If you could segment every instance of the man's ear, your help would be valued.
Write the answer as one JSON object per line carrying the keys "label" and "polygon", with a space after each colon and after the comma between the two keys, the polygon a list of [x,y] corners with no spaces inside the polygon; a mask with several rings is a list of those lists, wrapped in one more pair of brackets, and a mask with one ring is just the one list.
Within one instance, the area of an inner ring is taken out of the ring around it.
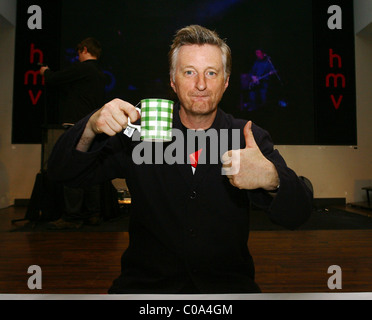
{"label": "man's ear", "polygon": [[174,92],[177,94],[176,86],[173,80],[172,81],[172,76],[170,79],[170,84]]}
{"label": "man's ear", "polygon": [[227,88],[228,88],[229,84],[230,76],[226,78],[228,79],[225,81],[225,92]]}

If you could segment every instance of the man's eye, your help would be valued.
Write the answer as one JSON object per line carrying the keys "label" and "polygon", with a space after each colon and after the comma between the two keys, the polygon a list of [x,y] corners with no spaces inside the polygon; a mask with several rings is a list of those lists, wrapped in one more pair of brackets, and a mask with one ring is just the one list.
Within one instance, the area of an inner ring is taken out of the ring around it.
{"label": "man's eye", "polygon": [[193,71],[187,71],[184,73],[188,76],[189,76],[193,75]]}
{"label": "man's eye", "polygon": [[217,73],[213,71],[209,71],[208,73],[207,71],[207,76],[212,77],[216,76],[217,74]]}

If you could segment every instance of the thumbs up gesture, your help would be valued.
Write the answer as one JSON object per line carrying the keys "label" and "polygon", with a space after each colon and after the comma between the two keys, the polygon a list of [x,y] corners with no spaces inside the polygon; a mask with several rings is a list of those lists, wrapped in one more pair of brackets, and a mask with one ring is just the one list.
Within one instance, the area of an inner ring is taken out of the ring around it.
{"label": "thumbs up gesture", "polygon": [[245,149],[228,151],[222,157],[223,168],[227,177],[232,185],[240,189],[252,190],[261,188],[268,191],[272,191],[277,189],[280,183],[278,174],[274,164],[265,157],[260,150],[255,140],[252,130],[252,123],[250,120],[244,128],[244,133],[246,144]]}

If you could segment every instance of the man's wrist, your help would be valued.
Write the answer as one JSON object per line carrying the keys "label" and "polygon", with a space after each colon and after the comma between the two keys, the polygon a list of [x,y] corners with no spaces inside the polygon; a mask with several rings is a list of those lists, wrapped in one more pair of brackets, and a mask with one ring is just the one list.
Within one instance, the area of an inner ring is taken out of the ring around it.
{"label": "man's wrist", "polygon": [[280,187],[280,179],[277,171],[276,168],[273,163],[270,162],[270,167],[268,175],[269,178],[268,179],[269,182],[267,188],[265,188],[267,191],[274,192],[278,191]]}
{"label": "man's wrist", "polygon": [[90,126],[90,122],[89,120],[80,139],[76,148],[78,151],[87,152],[96,136],[96,134],[92,128],[91,124]]}

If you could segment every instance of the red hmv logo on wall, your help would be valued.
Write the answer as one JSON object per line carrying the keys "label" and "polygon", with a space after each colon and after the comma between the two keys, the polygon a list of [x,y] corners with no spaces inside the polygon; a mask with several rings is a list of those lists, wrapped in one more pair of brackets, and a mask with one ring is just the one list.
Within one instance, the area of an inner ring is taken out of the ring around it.
{"label": "red hmv logo on wall", "polygon": [[[344,75],[340,73],[334,74],[336,73],[329,73],[326,77],[326,87],[328,88],[332,87],[332,83],[333,84],[333,88],[337,88],[339,86],[339,82],[341,82],[342,88],[346,88],[346,79]],[[342,67],[342,60],[340,55],[333,53],[333,49],[329,49],[330,68],[332,69],[337,68],[341,69]],[[343,99],[343,95],[342,94],[338,96],[337,95],[337,99],[334,94],[331,94],[330,96],[334,107],[337,111],[340,107],[341,103]]]}
{"label": "red hmv logo on wall", "polygon": [[[36,106],[42,94],[42,90],[40,88],[38,91],[40,84],[44,86],[45,82],[44,76],[40,76],[40,70],[29,70],[25,72],[24,80],[24,84],[28,90],[28,94],[31,100],[32,105]],[[44,59],[44,55],[42,50],[35,48],[35,44],[33,42],[30,46],[30,67],[34,67],[36,63],[37,64],[43,64]]]}

